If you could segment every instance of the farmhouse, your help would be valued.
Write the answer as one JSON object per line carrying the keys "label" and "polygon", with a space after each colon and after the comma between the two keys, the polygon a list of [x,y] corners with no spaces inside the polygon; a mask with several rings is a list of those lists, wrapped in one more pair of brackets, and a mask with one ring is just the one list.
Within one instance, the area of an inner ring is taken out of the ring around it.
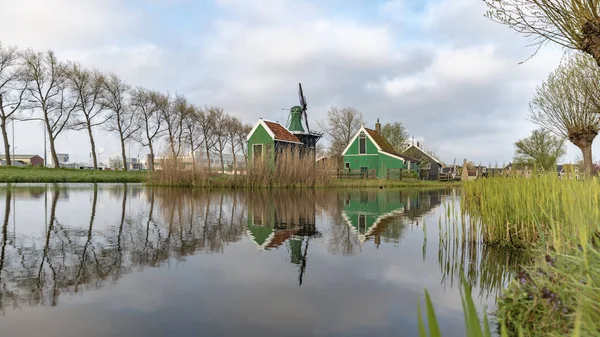
{"label": "farmhouse", "polygon": [[418,170],[418,163],[414,160],[405,155],[398,153],[386,139],[380,134],[381,126],[378,120],[375,126],[375,130],[362,126],[349,143],[342,154],[344,159],[344,169],[348,171],[353,171],[368,174],[374,173],[376,177],[382,179],[386,178],[389,169],[414,170]]}
{"label": "farmhouse", "polygon": [[413,144],[411,145],[403,151],[403,156],[404,155],[419,159],[420,167],[420,178],[430,180],[437,180],[441,169],[443,165],[441,161],[440,161],[431,154],[421,148],[419,142],[415,145]]}

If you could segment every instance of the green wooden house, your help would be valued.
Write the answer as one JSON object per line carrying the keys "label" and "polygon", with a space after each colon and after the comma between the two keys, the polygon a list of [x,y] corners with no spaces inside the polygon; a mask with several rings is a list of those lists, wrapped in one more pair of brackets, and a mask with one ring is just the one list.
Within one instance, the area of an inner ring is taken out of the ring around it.
{"label": "green wooden house", "polygon": [[380,132],[380,125],[378,120],[375,130],[362,126],[349,143],[343,152],[344,170],[351,172],[359,172],[368,174],[374,172],[377,178],[382,179],[387,179],[388,169],[418,170],[418,163],[414,160],[397,152],[387,140]]}
{"label": "green wooden house", "polygon": [[259,159],[273,164],[276,159],[277,154],[286,149],[293,149],[305,146],[298,138],[284,126],[277,122],[265,120],[261,118],[247,136],[248,152],[248,159],[250,164]]}

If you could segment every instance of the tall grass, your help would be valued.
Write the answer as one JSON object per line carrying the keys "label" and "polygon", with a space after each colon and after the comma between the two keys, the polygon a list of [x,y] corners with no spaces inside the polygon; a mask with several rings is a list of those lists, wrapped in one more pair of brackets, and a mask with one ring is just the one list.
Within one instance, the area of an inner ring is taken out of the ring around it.
{"label": "tall grass", "polygon": [[553,176],[535,175],[529,178],[517,177],[483,179],[464,184],[464,193],[460,207],[470,216],[470,221],[474,221],[481,225],[482,240],[486,243],[518,247],[527,247],[540,242],[559,250],[578,241],[581,235],[586,236],[588,231],[597,231],[600,220],[600,184],[597,178],[584,181],[570,180],[561,180]]}
{"label": "tall grass", "polygon": [[600,214],[600,184],[595,177],[585,181],[561,180],[555,177],[535,175],[528,178],[517,177],[483,180],[464,184],[463,209],[480,230],[478,238],[487,243],[525,248],[533,257],[532,262],[524,266],[498,301],[497,321],[514,335],[531,336],[600,336]]}
{"label": "tall grass", "polygon": [[149,179],[149,184],[163,186],[222,187],[305,187],[326,186],[330,185],[335,175],[335,168],[333,164],[317,164],[311,155],[301,155],[299,151],[290,150],[278,153],[275,161],[256,161],[250,164],[243,174],[229,174],[213,173],[199,167],[193,170],[180,168],[175,162],[164,162],[162,170],[154,172]]}

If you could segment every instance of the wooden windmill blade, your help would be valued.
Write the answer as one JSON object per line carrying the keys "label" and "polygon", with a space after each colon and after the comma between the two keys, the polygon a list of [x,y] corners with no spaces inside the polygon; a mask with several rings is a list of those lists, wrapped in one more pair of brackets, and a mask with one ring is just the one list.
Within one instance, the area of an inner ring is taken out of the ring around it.
{"label": "wooden windmill blade", "polygon": [[302,114],[304,117],[306,125],[307,131],[309,133],[310,133],[310,129],[308,123],[307,114],[306,112],[307,108],[307,104],[305,96],[304,96],[302,88],[301,83],[299,83],[299,95],[300,105],[302,110]]}

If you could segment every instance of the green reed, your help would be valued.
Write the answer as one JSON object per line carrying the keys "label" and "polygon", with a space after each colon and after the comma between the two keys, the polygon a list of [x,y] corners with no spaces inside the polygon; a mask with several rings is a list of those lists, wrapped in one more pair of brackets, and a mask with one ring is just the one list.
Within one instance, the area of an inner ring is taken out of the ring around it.
{"label": "green reed", "polygon": [[600,218],[600,182],[595,178],[584,181],[566,179],[561,180],[553,176],[536,175],[529,178],[515,177],[482,179],[464,184],[461,205],[463,212],[479,225],[481,230],[481,238],[485,243],[516,247],[525,247],[541,242],[558,250],[563,249],[563,245],[579,241],[581,236],[585,237],[591,229],[597,228]]}
{"label": "green reed", "polygon": [[[510,335],[533,336],[600,336],[600,246],[600,184],[597,178],[580,181],[540,175],[527,178],[515,177],[482,180],[464,184],[461,215],[469,221],[476,232],[475,241],[491,245],[519,247],[532,256],[531,262],[525,263],[498,300],[497,318],[499,323]],[[462,237],[473,241],[464,231]]]}

